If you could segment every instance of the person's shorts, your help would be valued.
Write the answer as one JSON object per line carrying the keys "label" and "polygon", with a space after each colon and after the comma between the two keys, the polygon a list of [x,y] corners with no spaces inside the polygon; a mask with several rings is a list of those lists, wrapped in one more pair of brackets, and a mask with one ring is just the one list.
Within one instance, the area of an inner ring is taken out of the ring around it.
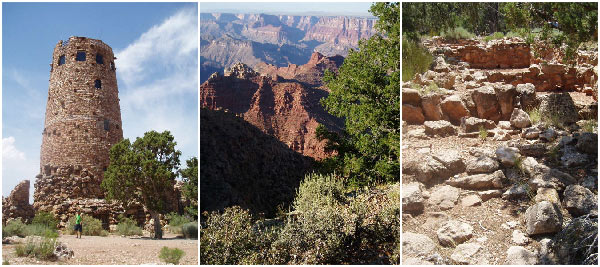
{"label": "person's shorts", "polygon": [[75,231],[82,231],[82,225],[80,224],[76,224],[74,228]]}

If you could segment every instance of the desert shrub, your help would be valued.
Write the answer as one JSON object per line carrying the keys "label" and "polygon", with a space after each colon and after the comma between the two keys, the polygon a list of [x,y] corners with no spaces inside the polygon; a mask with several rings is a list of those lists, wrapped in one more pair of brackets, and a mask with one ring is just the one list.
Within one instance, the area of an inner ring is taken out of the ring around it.
{"label": "desert shrub", "polygon": [[142,230],[139,226],[138,228],[136,221],[130,218],[120,215],[119,218],[119,222],[117,225],[117,232],[121,235],[129,236],[136,235],[143,235]]}
{"label": "desert shrub", "polygon": [[175,265],[179,263],[180,259],[182,258],[185,253],[181,249],[175,248],[171,249],[165,246],[161,250],[159,256],[160,259],[167,263],[175,264]]}
{"label": "desert shrub", "polygon": [[57,228],[51,228],[44,224],[29,224],[31,225],[26,225],[25,229],[27,237],[28,236],[40,236],[45,237],[54,238],[58,237],[58,233],[56,229]]}
{"label": "desert shrub", "polygon": [[14,236],[24,237],[27,236],[26,225],[20,220],[10,220],[3,228],[3,237]]}
{"label": "desert shrub", "polygon": [[413,79],[416,74],[424,73],[428,70],[431,65],[433,61],[433,57],[428,51],[428,50],[417,43],[413,41],[409,41],[403,38],[402,43],[402,81],[409,81]]}
{"label": "desert shrub", "polygon": [[558,233],[553,237],[551,245],[553,251],[558,253],[558,258],[560,262],[555,264],[584,265],[598,265],[598,219],[587,215],[574,219]]}
{"label": "desert shrub", "polygon": [[44,225],[48,228],[55,230],[57,229],[58,221],[54,216],[52,213],[41,211],[36,214],[31,223],[32,224]]}
{"label": "desert shrub", "polygon": [[487,129],[483,126],[479,126],[479,136],[482,141],[486,139],[488,135],[488,133]]}
{"label": "desert shrub", "polygon": [[445,39],[449,40],[453,40],[468,39],[473,38],[476,36],[474,34],[469,32],[469,31],[462,27],[454,27],[456,28],[451,28],[446,30],[441,33],[441,36]]}
{"label": "desert shrub", "polygon": [[234,207],[226,208],[222,214],[215,212],[206,215],[207,219],[201,230],[200,243],[200,254],[201,264],[211,264],[222,265],[237,264],[250,255],[254,246],[254,235],[252,231],[252,215],[247,211],[236,206]]}
{"label": "desert shrub", "polygon": [[191,220],[188,216],[180,215],[174,212],[172,212],[166,215],[169,227],[169,231],[173,233],[180,234],[182,233],[182,226],[187,223],[191,222]]}
{"label": "desert shrub", "polygon": [[55,257],[54,252],[56,245],[56,239],[54,238],[45,237],[40,240],[29,238],[25,244],[20,244],[16,246],[15,250],[18,257],[34,257],[40,260],[56,260],[56,255]]}
{"label": "desert shrub", "polygon": [[582,131],[584,132],[588,132],[592,133],[595,132],[598,126],[598,122],[596,120],[592,119],[588,120],[585,120],[585,121],[582,127]]}
{"label": "desert shrub", "polygon": [[489,35],[485,37],[484,36],[484,41],[488,42],[492,40],[500,39],[505,37],[504,33],[500,32],[494,32],[494,33]]}
{"label": "desert shrub", "polygon": [[[108,232],[102,228],[102,223],[100,220],[90,216],[86,214],[82,214],[82,235],[95,236],[107,236]],[[75,233],[74,229],[76,217],[72,216],[67,223],[67,229],[70,235],[74,235]]]}
{"label": "desert shrub", "polygon": [[185,238],[196,239],[198,238],[198,222],[194,221],[195,222],[190,222],[183,225],[182,226],[182,232]]}
{"label": "desert shrub", "polygon": [[426,95],[432,93],[440,93],[441,91],[438,85],[434,82],[430,82],[429,84],[424,86],[419,90],[421,94]]}
{"label": "desert shrub", "polygon": [[525,112],[529,113],[528,114],[530,118],[532,125],[534,125],[541,121],[542,116],[538,106],[537,108],[533,108]]}

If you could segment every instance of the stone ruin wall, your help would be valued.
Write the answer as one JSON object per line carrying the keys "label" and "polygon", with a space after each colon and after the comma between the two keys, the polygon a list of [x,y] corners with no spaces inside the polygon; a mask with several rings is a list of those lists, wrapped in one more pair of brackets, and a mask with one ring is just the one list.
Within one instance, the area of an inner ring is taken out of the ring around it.
{"label": "stone ruin wall", "polygon": [[538,62],[532,57],[530,45],[519,38],[492,40],[487,43],[475,40],[460,40],[456,42],[447,42],[440,38],[434,38],[423,43],[435,55],[443,55],[446,59],[465,62],[469,64],[469,68],[478,69],[487,76],[487,82],[501,82],[514,85],[530,83],[534,85],[537,91],[589,91],[592,87],[596,87],[597,73],[594,68],[597,63],[597,54],[592,55],[583,51],[577,54],[577,65],[571,66],[554,62]]}
{"label": "stone ruin wall", "polygon": [[32,205],[29,202],[29,196],[30,180],[25,180],[21,182],[13,189],[8,197],[2,199],[2,222],[4,226],[9,219],[15,219],[19,218],[25,222],[29,222],[34,216],[35,212]]}

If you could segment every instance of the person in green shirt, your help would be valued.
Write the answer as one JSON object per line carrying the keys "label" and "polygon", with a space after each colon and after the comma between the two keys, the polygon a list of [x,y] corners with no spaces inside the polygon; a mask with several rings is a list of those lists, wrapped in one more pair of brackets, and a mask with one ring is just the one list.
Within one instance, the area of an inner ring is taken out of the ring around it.
{"label": "person in green shirt", "polygon": [[82,230],[82,219],[81,212],[77,212],[76,214],[75,229],[74,229],[76,232],[76,237],[81,238]]}

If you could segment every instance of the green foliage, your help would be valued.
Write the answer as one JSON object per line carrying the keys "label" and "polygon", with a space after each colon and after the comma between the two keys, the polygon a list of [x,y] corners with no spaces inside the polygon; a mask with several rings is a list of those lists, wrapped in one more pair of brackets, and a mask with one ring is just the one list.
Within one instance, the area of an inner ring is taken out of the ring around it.
{"label": "green foliage", "polygon": [[[492,34],[485,37],[484,36],[484,41],[488,42],[492,40],[501,39],[505,37],[504,33],[500,32],[496,32]],[[508,35],[507,36],[508,38]]]}
{"label": "green foliage", "polygon": [[129,236],[136,235],[140,236],[143,235],[142,229],[141,228],[137,226],[137,222],[134,220],[130,218],[126,217],[122,215],[119,215],[119,222],[117,225],[117,232],[121,235]]}
{"label": "green foliage", "polygon": [[597,131],[598,126],[598,122],[596,120],[592,119],[588,120],[585,120],[585,121],[582,127],[582,131],[584,132],[588,132],[592,133]]}
{"label": "green foliage", "polygon": [[23,237],[27,236],[26,225],[21,220],[17,219],[18,220],[12,220],[7,223],[3,228],[3,237],[16,236]]}
{"label": "green foliage", "polygon": [[[82,235],[93,236],[107,236],[108,232],[102,228],[102,223],[100,220],[90,216],[86,214],[82,214]],[[74,235],[77,231],[74,231],[75,222],[76,218],[73,216],[69,218],[67,224],[66,229],[70,235]]]}
{"label": "green foliage", "polygon": [[380,17],[375,27],[380,32],[367,40],[360,40],[358,51],[351,50],[339,71],[338,76],[326,71],[324,80],[330,90],[329,96],[321,100],[327,111],[334,116],[345,118],[345,131],[329,149],[335,149],[338,153],[334,162],[338,163],[337,171],[347,177],[355,176],[364,183],[375,181],[398,181],[400,149],[398,141],[400,137],[400,115],[398,111],[400,104],[400,25],[399,17],[400,7],[399,3],[376,3],[371,7],[371,11],[374,15]]}
{"label": "green foliage", "polygon": [[182,232],[184,236],[184,238],[191,239],[197,239],[198,237],[198,223],[197,221],[193,221],[182,225]]}
{"label": "green foliage", "polygon": [[54,216],[52,213],[41,211],[36,214],[32,221],[32,224],[36,224],[43,225],[53,230],[57,230],[58,221]]}
{"label": "green foliage", "polygon": [[[149,131],[141,138],[137,138],[133,144],[126,138],[110,148],[110,163],[100,186],[106,191],[107,200],[114,199],[121,203],[139,202],[144,204],[151,214],[154,220],[158,222],[158,214],[168,213],[169,190],[165,190],[173,187],[177,170],[180,164],[179,157],[181,152],[175,149],[176,143],[168,130],[160,133],[153,131]],[[162,238],[162,229],[157,222],[154,233],[156,238]]]}
{"label": "green foliage", "polygon": [[480,125],[479,128],[479,138],[483,141],[487,138],[488,134],[488,132],[486,128],[484,126]]}
{"label": "green foliage", "polygon": [[180,249],[176,248],[171,249],[165,246],[161,250],[159,256],[159,258],[163,261],[167,263],[175,264],[175,265],[179,264],[180,259],[184,256],[185,253]]}
{"label": "green foliage", "polygon": [[228,208],[221,214],[214,212],[207,216],[206,224],[202,229],[202,233],[200,237],[200,254],[201,264],[231,265],[240,263],[247,257],[249,257],[256,245],[255,241],[256,237],[252,229],[252,216],[246,211],[237,206]]}
{"label": "green foliage", "polygon": [[454,27],[456,28],[451,28],[444,31],[441,34],[442,37],[447,40],[453,40],[468,39],[473,38],[476,36],[475,35],[462,27]]}
{"label": "green foliage", "polygon": [[3,259],[2,265],[10,265],[10,262],[9,261],[5,259],[4,261]]}
{"label": "green foliage", "polygon": [[528,114],[530,118],[532,125],[534,125],[541,121],[542,117],[542,116],[538,106],[527,111]]}
{"label": "green foliage", "polygon": [[51,228],[44,224],[35,224],[31,224],[26,226],[26,235],[29,236],[40,236],[45,237],[54,238],[58,237],[58,233],[56,228]]}
{"label": "green foliage", "polygon": [[[211,213],[202,228],[200,240],[202,264],[362,264],[378,262],[388,264],[399,264],[400,229],[400,201],[399,184],[378,189],[374,189],[375,193],[370,191],[354,192],[355,196],[343,194],[344,186],[335,175],[321,175],[313,174],[307,176],[301,185],[294,203],[295,210],[289,213],[284,221],[274,220],[268,221],[264,220],[254,221],[251,215],[238,207],[226,208],[223,214]],[[373,201],[373,194],[377,194],[378,201]]]}
{"label": "green foliage", "polygon": [[182,232],[182,227],[183,225],[192,221],[189,217],[182,215],[180,215],[174,212],[172,212],[166,215],[166,217],[168,222],[169,228],[170,231],[177,234],[181,234]]}
{"label": "green foliage", "polygon": [[55,247],[57,242],[55,238],[44,237],[39,241],[35,241],[35,239],[28,239],[26,244],[20,244],[15,247],[15,250],[18,257],[34,257],[40,260],[56,260],[56,256],[54,254]]}
{"label": "green foliage", "polygon": [[427,85],[422,87],[419,91],[424,95],[426,95],[432,93],[440,93],[441,91],[438,85],[434,82],[431,82]]}
{"label": "green foliage", "polygon": [[402,81],[409,81],[413,79],[416,74],[420,74],[426,72],[431,65],[433,61],[433,57],[426,48],[423,47],[418,43],[414,41],[410,41],[403,38],[402,43]]}
{"label": "green foliage", "polygon": [[190,200],[190,206],[186,207],[185,211],[192,216],[197,219],[198,217],[198,158],[194,157],[186,161],[187,168],[181,170],[180,173],[183,178],[184,183],[185,183],[182,189],[182,193],[185,198]]}

